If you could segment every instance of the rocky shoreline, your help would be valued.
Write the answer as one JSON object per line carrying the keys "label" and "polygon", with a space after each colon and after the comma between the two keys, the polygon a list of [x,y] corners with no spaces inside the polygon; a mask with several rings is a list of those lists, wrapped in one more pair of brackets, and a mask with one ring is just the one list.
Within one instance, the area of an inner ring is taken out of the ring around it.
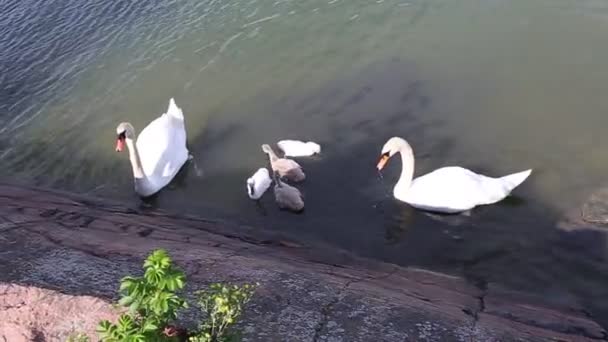
{"label": "rocky shoreline", "polygon": [[[608,334],[583,308],[576,305],[549,303],[541,298],[504,289],[494,284],[472,284],[460,278],[419,269],[402,267],[357,257],[328,246],[307,246],[290,237],[215,220],[173,215],[160,211],[140,211],[118,204],[67,193],[0,183],[0,341],[63,341],[73,331],[93,332],[98,320],[116,315],[116,311],[109,303],[115,299],[119,279],[126,274],[138,274],[142,261],[152,249],[164,247],[188,276],[188,293],[217,281],[242,282],[259,282],[260,286],[240,323],[245,341],[607,341]],[[198,318],[194,315],[185,315],[182,324],[193,324]]]}

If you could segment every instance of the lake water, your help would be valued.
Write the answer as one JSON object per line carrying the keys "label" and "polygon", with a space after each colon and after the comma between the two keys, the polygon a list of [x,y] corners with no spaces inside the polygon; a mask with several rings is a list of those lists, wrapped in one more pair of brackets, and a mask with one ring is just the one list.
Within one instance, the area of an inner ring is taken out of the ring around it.
{"label": "lake water", "polygon": [[[189,145],[194,159],[177,182],[158,196],[156,206],[167,209],[206,216],[223,215],[261,228],[293,233],[308,241],[322,241],[362,255],[404,265],[416,265],[544,294],[556,300],[573,299],[587,306],[608,327],[608,276],[606,235],[595,231],[562,232],[556,225],[565,211],[580,204],[589,191],[608,184],[608,35],[608,2],[601,0],[324,0],[240,0],[153,0],[149,1],[105,0],[5,0],[0,3],[0,169],[1,177],[137,203],[127,155],[115,153],[115,126],[121,121],[131,121],[138,130],[165,111],[170,97],[174,97],[186,116]],[[399,163],[394,160],[380,180],[374,167],[384,141],[395,134],[410,141],[417,155],[416,176],[442,166],[461,165],[496,177],[533,167],[533,175],[501,204],[475,209],[470,217],[434,218],[393,200],[391,190],[399,174]],[[266,162],[259,145],[285,138],[313,139],[323,145],[322,156],[301,160],[309,179],[300,187],[306,196],[307,211],[299,216],[277,211],[269,192],[259,208],[246,197],[245,179]]]}

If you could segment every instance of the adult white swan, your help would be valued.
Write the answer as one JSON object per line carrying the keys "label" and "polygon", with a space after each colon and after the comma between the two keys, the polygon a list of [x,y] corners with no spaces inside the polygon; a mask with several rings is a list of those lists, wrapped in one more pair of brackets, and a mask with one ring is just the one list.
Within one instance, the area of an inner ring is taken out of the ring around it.
{"label": "adult white swan", "polygon": [[167,185],[174,177],[187,160],[189,155],[186,145],[186,134],[182,110],[176,105],[174,99],[171,97],[167,112],[154,120],[143,129],[137,138],[137,142],[133,144],[136,136],[134,127],[128,122],[119,123],[116,130],[117,136],[116,151],[121,152],[124,148],[125,143],[128,148],[134,179],[135,190],[140,196],[145,197],[153,195]]}
{"label": "adult white swan", "polygon": [[444,167],[412,180],[414,171],[414,156],[412,148],[403,138],[393,137],[386,142],[382,150],[382,155],[377,165],[378,170],[382,170],[389,159],[397,153],[401,153],[402,169],[400,178],[393,190],[394,198],[407,203],[418,209],[443,213],[456,213],[469,210],[478,205],[483,205],[495,203],[505,198],[516,187],[526,180],[532,170],[528,170],[497,178],[493,178],[478,174],[461,167]]}

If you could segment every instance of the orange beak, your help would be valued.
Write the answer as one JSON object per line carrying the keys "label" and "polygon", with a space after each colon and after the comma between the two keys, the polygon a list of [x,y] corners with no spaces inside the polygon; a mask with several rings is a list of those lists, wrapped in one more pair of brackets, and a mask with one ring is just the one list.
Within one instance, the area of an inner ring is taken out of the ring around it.
{"label": "orange beak", "polygon": [[380,171],[384,168],[390,157],[386,155],[383,155],[380,159],[377,165],[378,172],[379,171]]}
{"label": "orange beak", "polygon": [[116,142],[116,151],[121,153],[124,148],[124,139],[118,138]]}

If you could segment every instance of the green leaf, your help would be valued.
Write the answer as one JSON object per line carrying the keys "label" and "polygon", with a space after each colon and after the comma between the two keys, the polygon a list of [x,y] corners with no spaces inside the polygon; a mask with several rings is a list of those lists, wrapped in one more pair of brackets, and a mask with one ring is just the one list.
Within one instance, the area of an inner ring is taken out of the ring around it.
{"label": "green leaf", "polygon": [[176,288],[178,289],[182,289],[184,286],[185,281],[185,277],[182,275],[183,276],[176,277],[175,281],[176,283]]}
{"label": "green leaf", "polygon": [[104,320],[100,321],[96,330],[99,333],[105,333],[109,332],[112,326],[112,322],[111,324],[108,320]]}
{"label": "green leaf", "polygon": [[145,332],[153,331],[158,329],[158,326],[153,323],[154,322],[146,321],[142,329],[144,333]]}
{"label": "green leaf", "polygon": [[177,280],[174,278],[169,278],[165,280],[166,289],[170,291],[175,291],[178,289],[177,284]]}
{"label": "green leaf", "polygon": [[153,252],[147,259],[144,264],[144,267],[167,268],[171,265],[171,260],[166,251],[162,249],[158,249]]}
{"label": "green leaf", "polygon": [[133,314],[137,312],[140,306],[140,302],[138,301],[133,301],[129,307],[129,312]]}
{"label": "green leaf", "polygon": [[134,342],[146,342],[145,336],[143,334],[139,334],[135,336],[134,337]]}
{"label": "green leaf", "polygon": [[118,322],[118,328],[122,331],[127,331],[131,329],[132,329],[133,322],[132,318],[129,315],[123,314],[119,317]]}
{"label": "green leaf", "polygon": [[134,285],[134,284],[138,280],[132,277],[128,276],[122,279],[121,282],[119,290],[124,290]]}
{"label": "green leaf", "polygon": [[135,299],[129,296],[124,296],[119,300],[119,304],[123,306],[129,306],[134,300]]}
{"label": "green leaf", "polygon": [[165,299],[161,301],[161,306],[162,312],[167,312],[169,310],[169,306],[168,301],[169,300]]}
{"label": "green leaf", "polygon": [[[163,342],[167,340],[158,329],[176,318],[178,310],[188,307],[187,302],[175,292],[185,287],[185,276],[183,272],[172,266],[172,261],[166,251],[160,249],[152,252],[143,263],[144,273],[142,277],[127,276],[122,278],[119,288],[119,292],[121,297],[118,303],[129,308],[130,315],[124,314],[120,316],[115,325],[107,321],[99,323],[100,336],[103,341],[110,342]],[[101,332],[106,333],[102,337]]]}

